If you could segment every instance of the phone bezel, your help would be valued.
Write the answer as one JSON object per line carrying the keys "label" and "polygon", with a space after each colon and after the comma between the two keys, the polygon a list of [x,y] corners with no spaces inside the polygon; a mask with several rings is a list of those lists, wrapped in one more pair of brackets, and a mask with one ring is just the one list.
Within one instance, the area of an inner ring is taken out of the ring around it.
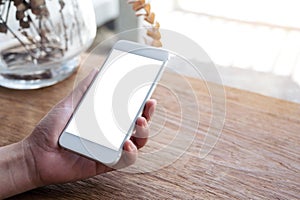
{"label": "phone bezel", "polygon": [[[169,60],[169,55],[168,51],[161,48],[156,48],[125,40],[120,40],[113,46],[110,52],[101,68],[86,91],[78,105],[76,107],[73,113],[61,134],[58,142],[60,146],[66,149],[102,163],[110,166],[114,164],[118,161],[120,157],[122,152],[122,148],[126,140],[129,139],[135,126],[135,122],[137,118],[141,113],[146,102],[151,96],[160,78],[168,60]],[[103,66],[104,66],[111,55],[111,53],[114,49],[150,58],[157,60],[164,61],[159,72],[156,77],[154,82],[151,87],[137,114],[135,119],[132,123],[128,132],[118,151],[114,150],[93,142],[85,139],[81,137],[65,131],[81,103],[100,73]]]}

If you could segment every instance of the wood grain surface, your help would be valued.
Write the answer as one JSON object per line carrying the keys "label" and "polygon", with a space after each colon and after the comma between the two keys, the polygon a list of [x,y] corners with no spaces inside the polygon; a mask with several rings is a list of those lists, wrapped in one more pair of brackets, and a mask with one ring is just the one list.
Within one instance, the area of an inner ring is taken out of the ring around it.
{"label": "wood grain surface", "polygon": [[[11,198],[12,199],[133,199],[294,199],[300,199],[300,105],[293,103],[231,88],[225,87],[226,97],[226,116],[221,134],[216,144],[211,146],[213,150],[204,158],[199,157],[208,129],[218,129],[211,122],[214,112],[222,118],[223,104],[220,100],[220,111],[213,112],[212,98],[205,82],[191,78],[186,79],[189,84],[185,84],[172,73],[166,73],[162,80],[162,84],[155,91],[154,96],[158,101],[158,106],[150,126],[151,130],[151,137],[149,142],[141,151],[137,163],[130,168],[101,175],[85,180],[67,184],[53,185],[33,190]],[[17,142],[28,135],[43,116],[60,100],[72,90],[76,79],[84,77],[99,60],[99,56],[93,56],[83,62],[79,71],[68,79],[54,86],[42,89],[30,91],[19,91],[0,88],[0,127],[0,146]],[[218,88],[223,87],[209,83],[213,87]]]}

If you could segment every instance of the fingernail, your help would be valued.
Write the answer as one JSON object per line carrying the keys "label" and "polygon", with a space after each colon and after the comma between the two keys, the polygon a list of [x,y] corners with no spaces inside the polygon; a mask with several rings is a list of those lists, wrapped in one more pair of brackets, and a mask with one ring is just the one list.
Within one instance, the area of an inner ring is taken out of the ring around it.
{"label": "fingernail", "polygon": [[154,107],[151,107],[150,110],[150,115],[152,118],[152,114],[153,115],[155,110]]}
{"label": "fingernail", "polygon": [[146,119],[144,117],[143,122],[142,124],[143,128],[147,128],[148,124]]}
{"label": "fingernail", "polygon": [[130,152],[132,152],[136,150],[136,146],[131,142],[130,141],[128,147]]}
{"label": "fingernail", "polygon": [[149,111],[150,118],[154,113],[155,111],[155,108],[153,107],[155,107],[157,103],[155,99],[155,101],[154,106],[151,107]]}

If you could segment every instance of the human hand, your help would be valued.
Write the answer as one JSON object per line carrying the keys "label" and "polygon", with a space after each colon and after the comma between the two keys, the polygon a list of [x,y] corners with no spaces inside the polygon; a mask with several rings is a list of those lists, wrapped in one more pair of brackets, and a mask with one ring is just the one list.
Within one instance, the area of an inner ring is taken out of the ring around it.
{"label": "human hand", "polygon": [[[73,112],[73,103],[77,105],[96,73],[97,72],[93,72],[66,98],[59,103],[44,117],[36,127],[30,136],[26,138],[22,141],[26,159],[29,166],[29,172],[33,183],[38,187],[50,184],[70,182],[90,177],[113,170],[113,168],[108,167],[100,163],[86,158],[62,148],[58,145],[58,139],[70,117]],[[124,167],[133,164],[137,157],[137,150],[145,145],[149,134],[148,123],[155,109],[156,101],[154,100],[150,100],[146,102],[142,117],[137,118],[135,132],[131,139],[125,142],[122,155],[120,160],[116,166],[117,168]]]}

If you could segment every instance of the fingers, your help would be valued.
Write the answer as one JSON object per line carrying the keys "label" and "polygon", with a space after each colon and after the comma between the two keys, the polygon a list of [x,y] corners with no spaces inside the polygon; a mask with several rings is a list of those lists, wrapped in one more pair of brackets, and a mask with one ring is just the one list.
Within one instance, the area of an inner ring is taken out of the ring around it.
{"label": "fingers", "polygon": [[131,165],[136,161],[137,157],[137,148],[135,144],[130,140],[127,140],[124,144],[122,154],[120,159],[117,164],[116,164],[111,168],[118,169],[124,168]]}
{"label": "fingers", "polygon": [[151,99],[146,102],[142,116],[148,121],[150,121],[153,114],[155,110],[156,106],[157,103],[155,99]]}
{"label": "fingers", "polygon": [[131,165],[135,162],[137,158],[138,152],[137,150],[145,145],[148,139],[149,134],[149,130],[148,123],[150,121],[153,114],[155,110],[156,104],[156,100],[151,99],[146,102],[143,113],[143,117],[139,117],[136,121],[135,132],[131,139],[126,141],[124,144],[122,154],[120,159],[117,164],[116,164],[110,169],[119,169],[124,168]]}
{"label": "fingers", "polygon": [[147,142],[149,135],[149,131],[148,122],[150,121],[153,114],[155,110],[156,104],[156,100],[152,99],[146,102],[142,116],[144,117],[139,117],[136,121],[135,132],[132,136],[131,139],[138,149],[142,148]]}
{"label": "fingers", "polygon": [[147,143],[149,135],[149,131],[148,124],[145,118],[143,117],[139,117],[136,122],[135,132],[132,136],[131,138],[132,142],[136,145],[137,149],[139,149],[141,148]]}

